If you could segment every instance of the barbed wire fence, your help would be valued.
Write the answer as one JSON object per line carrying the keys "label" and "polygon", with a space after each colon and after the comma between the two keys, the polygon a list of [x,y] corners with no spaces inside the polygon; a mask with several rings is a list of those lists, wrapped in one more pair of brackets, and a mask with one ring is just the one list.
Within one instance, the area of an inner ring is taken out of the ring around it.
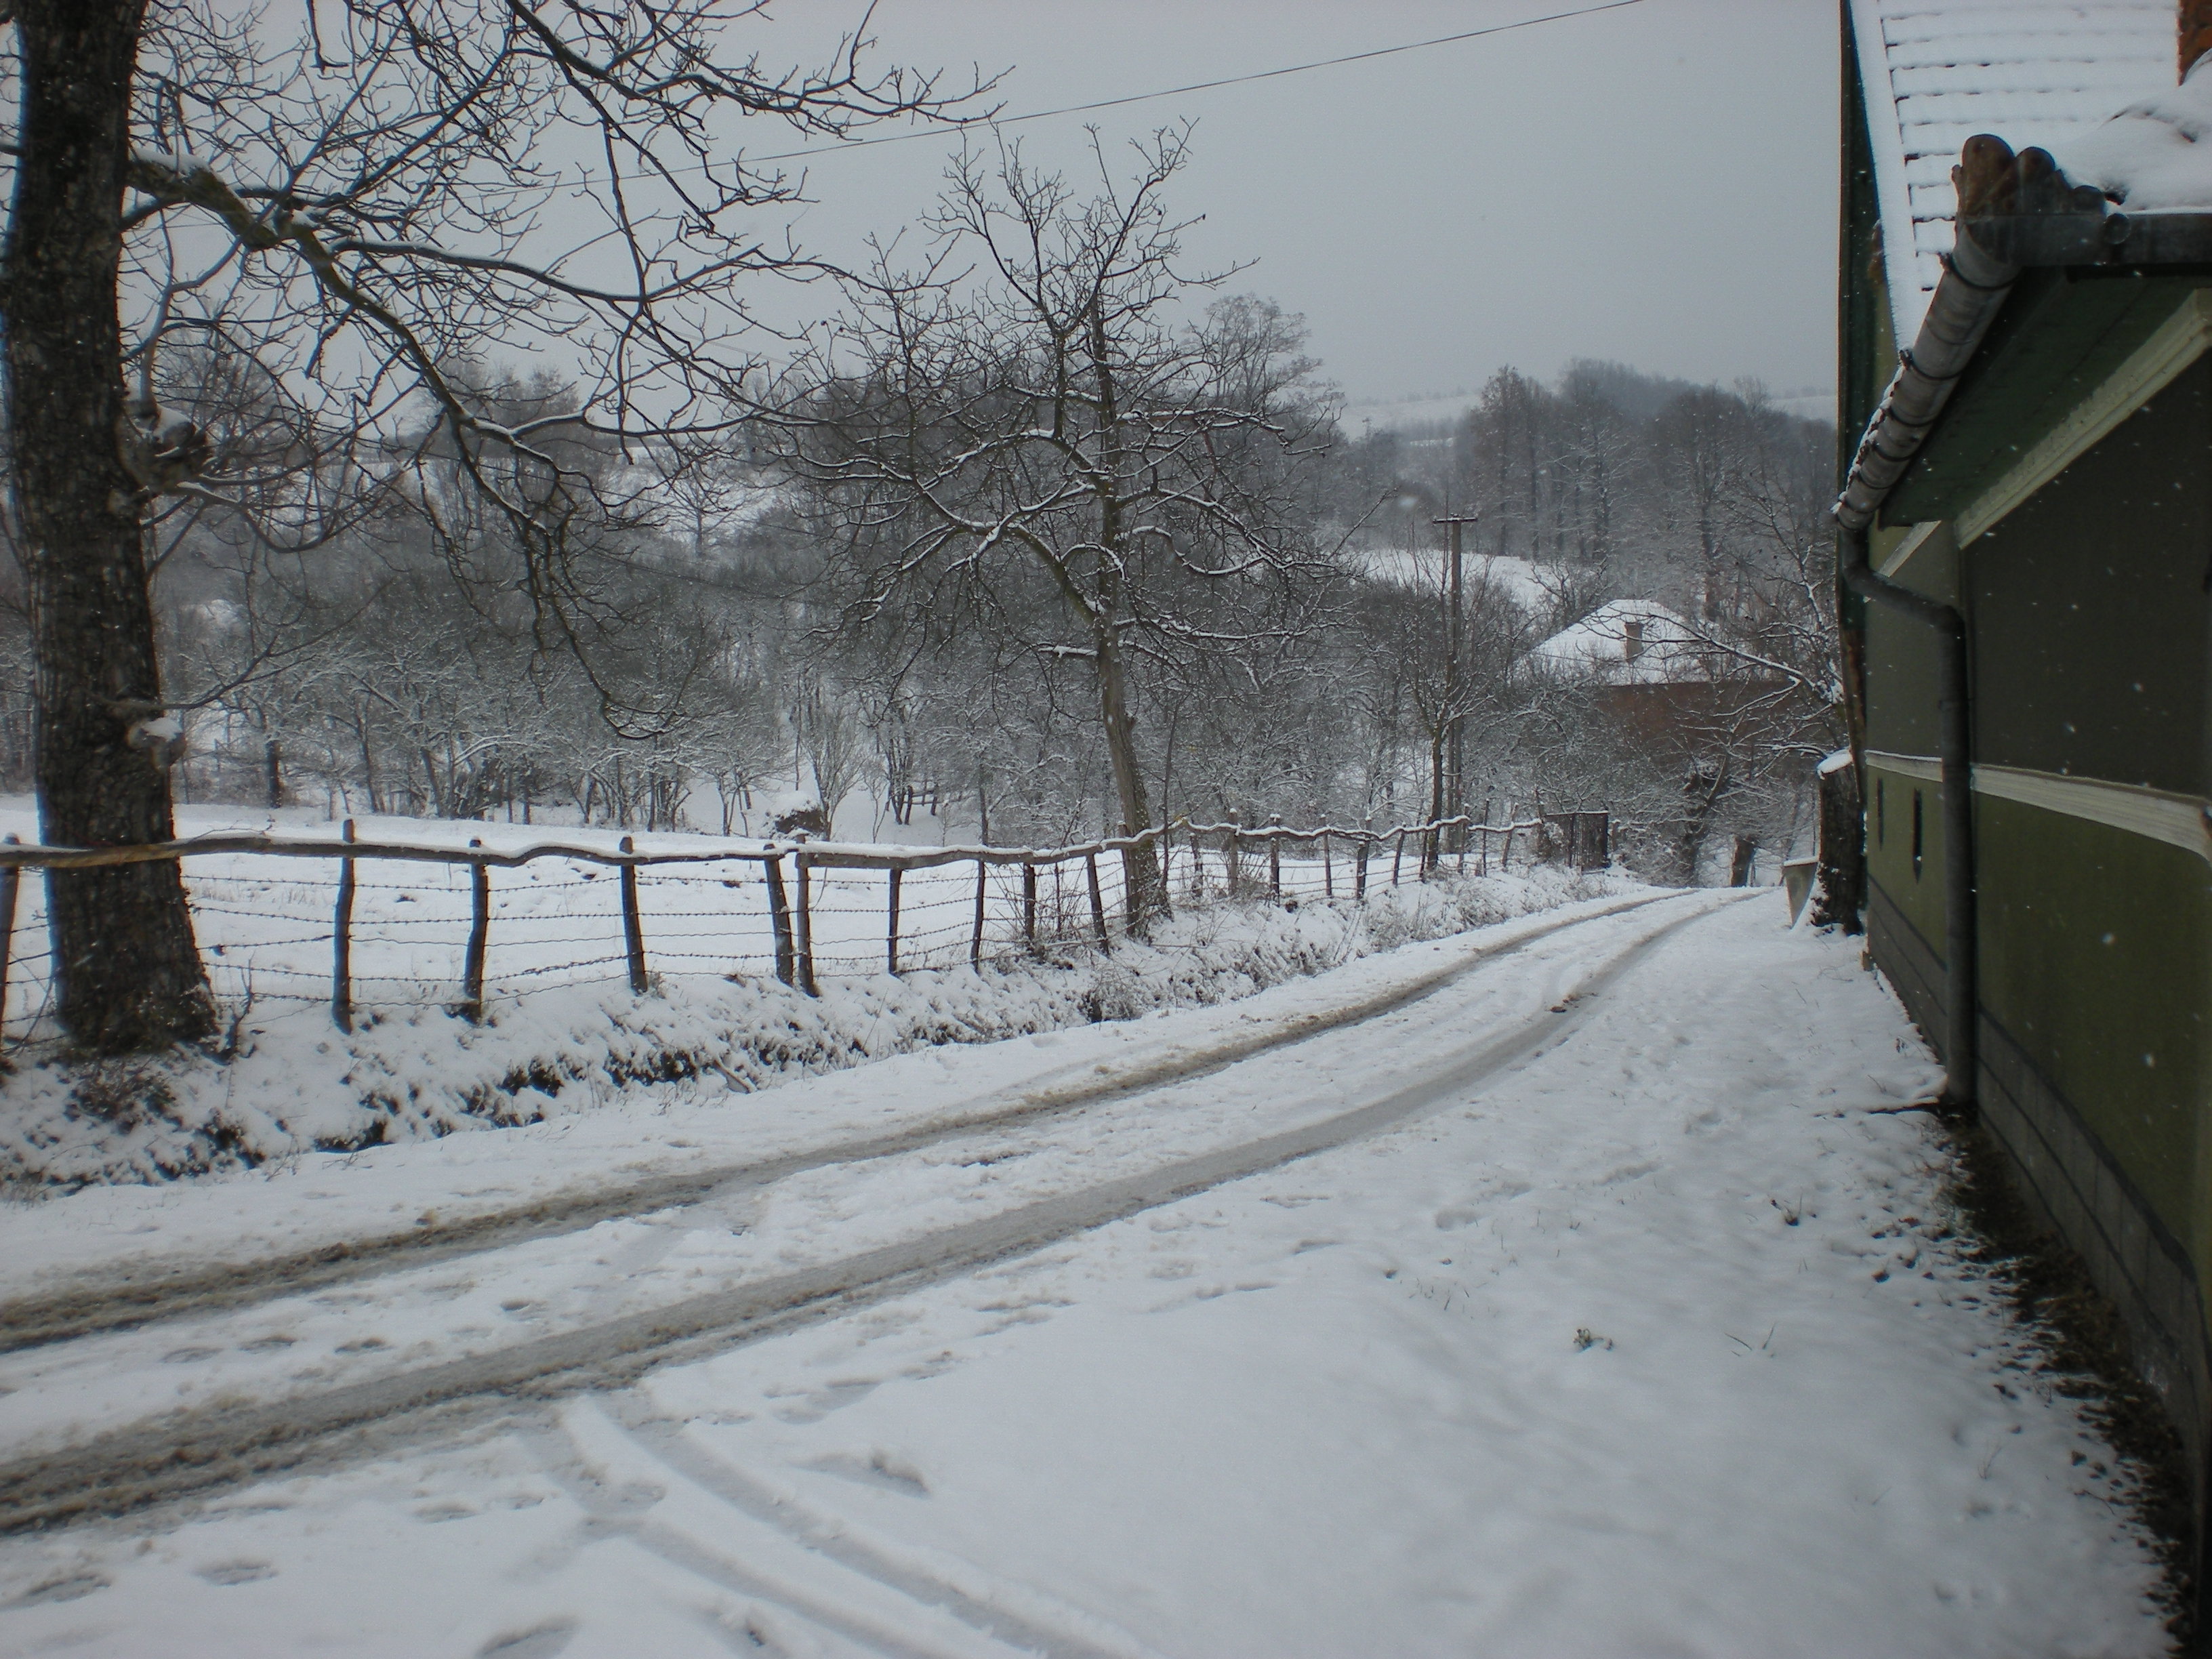
{"label": "barbed wire fence", "polygon": [[1493,824],[1466,814],[1392,828],[1176,823],[1088,843],[1050,848],[962,847],[910,849],[807,840],[737,841],[702,837],[682,849],[638,850],[633,836],[538,841],[506,847],[359,839],[351,819],[331,835],[214,835],[149,846],[87,849],[0,842],[0,1031],[18,1043],[52,1034],[52,969],[41,882],[24,883],[23,872],[165,860],[180,863],[210,984],[227,1006],[325,1004],[341,1031],[385,1012],[438,1008],[481,1021],[494,1005],[543,988],[623,983],[641,996],[658,980],[775,980],[811,995],[828,981],[1112,951],[1128,932],[1121,851],[1144,843],[1157,847],[1171,903],[1351,902],[1448,870],[1480,874],[1561,858],[1578,869],[1602,867],[1611,854],[1605,812],[1541,813]]}

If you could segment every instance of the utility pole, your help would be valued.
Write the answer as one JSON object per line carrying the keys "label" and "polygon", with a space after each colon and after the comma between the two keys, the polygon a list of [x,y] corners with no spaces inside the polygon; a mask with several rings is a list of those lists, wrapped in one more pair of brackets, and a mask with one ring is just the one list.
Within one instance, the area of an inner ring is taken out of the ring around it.
{"label": "utility pole", "polygon": [[[1443,764],[1437,769],[1432,792],[1432,819],[1463,809],[1463,712],[1461,706],[1462,653],[1463,619],[1463,526],[1480,523],[1480,513],[1454,514],[1448,510],[1432,521],[1449,527],[1449,536],[1443,594],[1446,648],[1443,712],[1447,724]],[[1430,848],[1430,868],[1442,852],[1440,831]]]}

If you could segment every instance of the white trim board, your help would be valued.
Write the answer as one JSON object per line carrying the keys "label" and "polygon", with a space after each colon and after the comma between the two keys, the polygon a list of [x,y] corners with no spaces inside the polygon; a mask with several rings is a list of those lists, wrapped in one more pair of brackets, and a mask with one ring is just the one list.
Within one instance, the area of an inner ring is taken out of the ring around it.
{"label": "white trim board", "polygon": [[1995,484],[1958,514],[1956,539],[1962,547],[1988,531],[2109,434],[2212,348],[2212,289],[2200,289],[2191,293],[2153,334]]}
{"label": "white trim board", "polygon": [[1864,752],[1864,759],[1869,766],[1926,782],[1940,783],[1942,780],[1941,761],[1933,757],[1911,756],[1867,749]]}
{"label": "white trim board", "polygon": [[2175,846],[2212,862],[2212,810],[2203,799],[2139,787],[2002,766],[1976,765],[1972,769],[1973,788],[1978,793],[2027,805]]}

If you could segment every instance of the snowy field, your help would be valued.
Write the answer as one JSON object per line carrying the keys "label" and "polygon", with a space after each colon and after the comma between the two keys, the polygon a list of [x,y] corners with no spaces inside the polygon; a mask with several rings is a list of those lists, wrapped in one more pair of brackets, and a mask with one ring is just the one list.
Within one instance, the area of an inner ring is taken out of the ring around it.
{"label": "snowy field", "polygon": [[[2148,1596],[2157,1574],[2098,1444],[1951,1236],[1928,1120],[1909,1109],[1937,1074],[1852,942],[1790,929],[1778,896],[1618,898],[1370,957],[1235,1003],[905,1056],[728,1101],[640,1090],[586,1115],[157,1188],[110,1187],[0,1210],[0,1297],[99,1291],[141,1272],[251,1263],[459,1206],[492,1211],[709,1171],[697,1195],[442,1258],[0,1356],[0,1486],[19,1498],[38,1483],[152,1477],[99,1449],[278,1431],[343,1396],[398,1402],[336,1452],[179,1503],[0,1542],[0,1653],[251,1656],[313,1653],[535,1659],[660,1655],[2155,1655],[2165,1644]],[[558,1353],[538,1384],[477,1389],[471,1411],[425,1416],[434,1379]],[[750,1291],[805,1279],[843,1285],[803,1321],[734,1317]],[[701,1334],[645,1367],[621,1343],[690,1319]]]}
{"label": "snowy field", "polygon": [[[219,999],[270,1006],[327,1006],[331,991],[332,921],[340,873],[337,860],[243,854],[191,856],[183,865],[210,979]],[[543,988],[626,984],[623,918],[615,868],[556,856],[494,871],[485,975],[488,1002],[509,1005]],[[462,866],[359,859],[351,933],[354,1003],[368,1012],[444,1007],[458,999],[471,912],[471,872]],[[639,901],[650,972],[665,981],[718,982],[730,975],[773,976],[774,946],[765,879],[757,860],[646,866],[638,874]],[[882,870],[823,870],[810,881],[817,975],[866,977],[885,969],[888,883]],[[902,892],[900,966],[917,969],[966,963],[973,930],[976,868],[965,863],[909,872]],[[472,839],[501,854],[553,842],[615,851],[624,836],[618,830],[363,815],[356,820],[361,840],[466,849]],[[43,881],[25,881],[10,946],[6,1031],[18,1037],[44,1030],[49,986]],[[319,813],[293,808],[272,814],[228,807],[183,807],[177,813],[179,836],[267,833],[338,842],[339,828]],[[1080,864],[1041,872],[1040,933],[1048,938],[1086,938],[1092,923]],[[986,907],[986,951],[995,958],[1019,944],[1022,914],[1020,870],[1001,866],[990,872]],[[34,807],[21,797],[0,799],[0,832],[38,841]],[[643,854],[696,854],[703,839],[692,834],[637,834],[633,840]],[[1099,861],[1104,901],[1116,915],[1122,900],[1118,859]],[[1324,885],[1317,862],[1294,859],[1288,882],[1297,892]]]}

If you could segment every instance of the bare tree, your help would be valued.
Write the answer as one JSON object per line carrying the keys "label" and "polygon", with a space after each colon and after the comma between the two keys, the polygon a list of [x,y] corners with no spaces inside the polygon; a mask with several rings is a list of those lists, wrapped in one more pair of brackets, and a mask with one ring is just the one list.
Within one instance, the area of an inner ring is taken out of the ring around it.
{"label": "bare tree", "polygon": [[833,834],[837,809],[859,780],[863,761],[857,717],[832,689],[817,679],[799,687],[789,714],[797,760],[811,775],[826,834]]}
{"label": "bare tree", "polygon": [[[1219,651],[1285,626],[1281,594],[1317,568],[1288,501],[1286,454],[1312,422],[1296,320],[1265,306],[1229,303],[1192,319],[1186,306],[1221,277],[1185,276],[1164,193],[1187,156],[1185,133],[1165,131],[1139,147],[1133,178],[1118,181],[1094,137],[1099,193],[1082,200],[1062,177],[1034,172],[1011,149],[989,173],[971,155],[957,166],[936,221],[932,262],[916,276],[882,265],[844,332],[817,359],[811,427],[799,460],[837,515],[844,619],[860,629],[887,615],[924,611],[1018,641],[1038,657],[1087,665],[1121,826],[1133,831],[1152,822],[1152,799],[1138,732],[1138,664]],[[1156,853],[1147,843],[1124,854],[1133,924],[1140,929],[1167,909]],[[956,262],[978,260],[981,279],[964,285]]]}
{"label": "bare tree", "polygon": [[[331,0],[283,19],[207,0],[22,0],[9,5],[17,114],[0,306],[4,310],[9,434],[35,625],[41,830],[50,841],[100,847],[167,839],[176,723],[163,691],[149,587],[149,522],[179,495],[252,518],[266,536],[313,540],[334,490],[416,495],[423,463],[453,467],[496,513],[520,556],[517,576],[545,641],[577,644],[592,590],[567,552],[571,528],[606,507],[600,479],[567,464],[550,440],[582,430],[644,461],[726,428],[753,365],[740,278],[800,263],[747,237],[744,210],[795,196],[793,181],[730,160],[729,118],[763,114],[828,136],[872,118],[942,109],[931,83],[863,70],[858,36],[822,71],[782,73],[719,55],[723,30],[759,11],[749,0],[623,0],[592,7],[530,0]],[[54,874],[50,907],[62,1023],[84,1045],[119,1049],[200,1034],[214,1019],[176,865],[155,862]],[[581,391],[574,409],[514,425],[488,416],[456,376],[491,337],[574,367]],[[228,430],[196,400],[208,366],[223,384],[252,387],[256,421]],[[583,180],[546,154],[555,133],[594,153]],[[466,574],[472,549],[457,539],[448,557]]]}

